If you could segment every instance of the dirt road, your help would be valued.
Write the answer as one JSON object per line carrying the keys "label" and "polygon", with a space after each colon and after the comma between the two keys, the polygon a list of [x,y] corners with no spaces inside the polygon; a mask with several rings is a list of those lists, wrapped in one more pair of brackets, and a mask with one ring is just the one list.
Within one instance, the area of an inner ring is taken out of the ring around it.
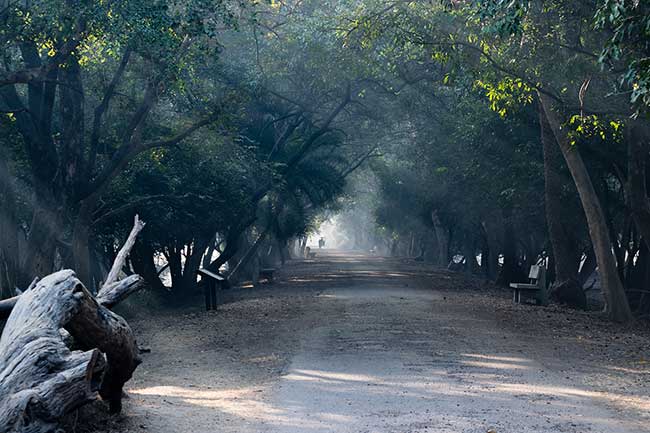
{"label": "dirt road", "polygon": [[638,329],[615,328],[592,314],[571,314],[556,308],[512,306],[507,294],[486,289],[479,280],[469,280],[415,263],[331,252],[311,262],[295,262],[283,269],[278,283],[248,293],[214,313],[195,311],[160,315],[151,320],[132,322],[144,343],[152,348],[131,384],[124,416],[111,422],[112,431],[285,433],[348,432],[388,432],[501,433],[583,432],[630,433],[650,432],[650,400],[648,392],[647,337]]}

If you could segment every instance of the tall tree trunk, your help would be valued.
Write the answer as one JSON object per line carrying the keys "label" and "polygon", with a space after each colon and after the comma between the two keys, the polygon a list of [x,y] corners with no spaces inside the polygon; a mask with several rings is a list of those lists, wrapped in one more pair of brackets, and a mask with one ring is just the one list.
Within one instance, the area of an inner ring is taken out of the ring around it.
{"label": "tall tree trunk", "polygon": [[481,274],[486,278],[490,279],[489,272],[489,261],[490,255],[487,237],[484,229],[483,222],[480,225],[480,252],[481,256],[480,269]]}
{"label": "tall tree trunk", "polygon": [[622,233],[620,236],[614,226],[614,222],[610,220],[610,236],[613,241],[613,246],[614,254],[616,259],[619,276],[625,287],[626,285],[625,274],[627,258],[626,257],[629,252],[629,248],[631,232],[633,222],[630,216],[626,215],[624,219]]}
{"label": "tall tree trunk", "polygon": [[92,209],[92,204],[85,202],[81,202],[73,228],[72,241],[72,252],[74,265],[77,278],[83,282],[85,286],[95,290],[100,282],[95,282],[91,281],[91,264],[90,259],[91,255],[90,248],[90,229],[92,221],[91,215]]}
{"label": "tall tree trunk", "polygon": [[291,259],[290,253],[289,242],[286,240],[279,240],[277,241],[280,258],[281,265],[283,266],[285,265],[287,260]]}
{"label": "tall tree trunk", "polygon": [[415,234],[412,230],[410,234],[410,239],[408,249],[407,257],[411,258],[414,257],[415,253]]}
{"label": "tall tree trunk", "polygon": [[476,258],[476,239],[474,235],[468,232],[464,233],[463,252],[465,263],[465,269],[464,269],[467,274],[473,274],[477,272],[478,264]]}
{"label": "tall tree trunk", "polygon": [[25,287],[30,283],[30,279],[36,277],[41,277],[50,274],[54,271],[54,259],[57,245],[56,238],[61,229],[61,217],[49,199],[37,199],[29,230],[25,262],[22,266],[21,278],[19,282],[20,286]]}
{"label": "tall tree trunk", "polygon": [[551,289],[552,297],[558,301],[579,308],[586,308],[586,297],[578,278],[578,272],[581,255],[577,240],[566,223],[567,219],[566,204],[563,199],[563,187],[562,176],[559,170],[562,157],[555,139],[542,108],[540,107],[539,116],[541,139],[543,147],[545,187],[545,211],[549,237],[553,251],[555,276]]}
{"label": "tall tree trunk", "polygon": [[304,258],[305,256],[305,252],[307,244],[308,239],[307,235],[303,236],[299,239],[299,247],[300,257]]}
{"label": "tall tree trunk", "polygon": [[20,255],[18,237],[18,224],[16,216],[17,205],[14,187],[12,178],[9,173],[7,164],[2,154],[0,154],[0,299],[7,298],[14,295],[14,290],[18,283],[19,261]]}
{"label": "tall tree trunk", "polygon": [[139,240],[134,246],[130,254],[131,262],[135,272],[143,277],[147,285],[154,290],[162,294],[165,290],[164,285],[160,279],[154,261],[154,249],[144,240]]}
{"label": "tall tree trunk", "polygon": [[395,237],[391,239],[390,244],[390,256],[393,257],[397,257],[399,244],[398,238]]}
{"label": "tall tree trunk", "polygon": [[174,292],[178,292],[182,291],[182,286],[183,282],[182,275],[182,268],[181,253],[177,246],[175,246],[170,248],[167,258],[169,266],[170,277],[171,281],[172,289]]}
{"label": "tall tree trunk", "polygon": [[612,245],[605,216],[599,200],[586,167],[577,148],[573,148],[568,139],[566,132],[562,130],[562,122],[559,116],[554,110],[554,105],[550,97],[539,92],[539,97],[544,114],[557,141],[576,185],[586,216],[590,234],[596,256],[606,302],[606,311],[612,320],[620,322],[628,322],[632,320],[632,314],[624,288],[618,274],[616,263],[612,250]]}
{"label": "tall tree trunk", "polygon": [[209,243],[205,253],[203,257],[202,263],[202,267],[208,267],[210,264],[215,251],[217,248],[218,237],[218,233],[212,237],[212,238]]}
{"label": "tall tree trunk", "polygon": [[509,207],[503,210],[504,231],[503,252],[503,263],[497,279],[497,284],[505,286],[519,279],[519,273],[517,259],[517,252],[514,227],[512,213],[512,209]]}
{"label": "tall tree trunk", "polygon": [[431,219],[433,226],[436,239],[437,251],[437,258],[436,265],[443,267],[447,267],[449,260],[449,246],[450,238],[449,231],[445,228],[440,219],[436,210],[431,211]]}
{"label": "tall tree trunk", "polygon": [[196,290],[197,282],[197,273],[201,265],[201,261],[206,250],[208,244],[212,239],[207,237],[203,237],[193,242],[191,253],[186,257],[183,268],[183,291],[186,293],[190,293]]}
{"label": "tall tree trunk", "polygon": [[496,222],[489,219],[482,221],[482,225],[485,235],[487,247],[487,257],[482,258],[482,264],[484,261],[486,268],[486,273],[489,279],[493,281],[497,280],[499,268],[499,244],[500,246],[498,231]]}
{"label": "tall tree trunk", "polygon": [[628,154],[628,177],[625,186],[625,198],[638,231],[646,245],[650,248],[650,201],[648,197],[646,165],[649,158],[649,152],[647,128],[642,126],[638,121],[633,121],[626,129],[625,137],[627,142]]}
{"label": "tall tree trunk", "polygon": [[[228,277],[229,281],[232,277],[233,281],[237,278],[237,274],[240,270],[244,268],[257,252],[257,251],[266,238],[269,231],[268,227],[261,233],[255,241],[249,248],[243,256],[232,269]],[[252,277],[257,279],[257,274]]]}

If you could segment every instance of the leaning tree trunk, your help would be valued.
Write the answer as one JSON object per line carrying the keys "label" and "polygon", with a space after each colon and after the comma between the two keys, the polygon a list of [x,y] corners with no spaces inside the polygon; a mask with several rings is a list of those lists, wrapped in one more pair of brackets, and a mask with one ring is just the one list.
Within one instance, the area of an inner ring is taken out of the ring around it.
{"label": "leaning tree trunk", "polygon": [[225,241],[225,247],[222,253],[215,260],[211,262],[208,268],[215,272],[219,272],[220,267],[233,259],[239,251],[241,236],[245,234],[246,230],[255,222],[256,218],[250,218],[246,220],[243,220],[228,230]]}
{"label": "leaning tree trunk", "polygon": [[[241,258],[233,267],[228,276],[228,280],[234,282],[237,280],[239,272],[244,269],[249,262],[257,252],[259,248],[262,243],[266,238],[269,232],[269,228],[267,226],[258,236],[254,243],[250,246],[246,252]],[[253,275],[252,278],[256,279],[258,275]]]}
{"label": "leaning tree trunk", "polygon": [[548,232],[553,253],[554,261],[555,278],[551,288],[552,297],[560,302],[579,308],[586,308],[586,297],[578,278],[578,272],[581,255],[575,237],[567,226],[567,219],[566,204],[562,202],[563,190],[562,177],[558,169],[561,157],[557,144],[542,108],[540,106],[539,114],[541,139],[543,147],[545,190],[545,209]]}
{"label": "leaning tree trunk", "polygon": [[562,130],[562,122],[557,114],[553,109],[553,103],[550,97],[540,92],[539,97],[543,110],[573,178],[580,197],[587,220],[590,235],[596,256],[606,302],[606,311],[612,320],[620,322],[627,322],[632,319],[632,315],[623,285],[619,277],[604,213],[586,167],[578,149],[571,147],[566,132]]}
{"label": "leaning tree trunk", "polygon": [[159,276],[159,272],[154,261],[154,251],[150,244],[144,240],[140,240],[135,245],[131,253],[130,258],[133,269],[137,274],[141,275],[148,286],[158,293],[164,293],[166,289]]}

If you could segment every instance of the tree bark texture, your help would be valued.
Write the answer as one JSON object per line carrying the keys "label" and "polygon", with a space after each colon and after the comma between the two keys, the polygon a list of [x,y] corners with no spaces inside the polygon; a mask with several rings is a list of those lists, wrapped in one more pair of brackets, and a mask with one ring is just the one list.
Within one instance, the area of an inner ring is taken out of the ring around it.
{"label": "tree bark texture", "polygon": [[498,215],[498,217],[488,218],[484,220],[481,224],[483,228],[486,240],[487,248],[487,256],[482,258],[482,262],[486,267],[486,272],[489,279],[493,281],[496,281],[499,271],[499,255],[502,236],[503,226],[501,223],[501,215]]}
{"label": "tree bark texture", "polygon": [[502,210],[504,231],[502,252],[503,256],[503,263],[496,281],[497,284],[507,287],[510,283],[517,281],[520,273],[518,267],[517,252],[517,248],[515,236],[515,230],[513,221],[512,208],[506,208]]}
{"label": "tree bark texture", "polygon": [[578,272],[581,255],[577,240],[566,223],[567,219],[566,203],[563,199],[563,188],[562,176],[559,169],[562,157],[556,141],[541,106],[539,114],[541,139],[543,147],[545,187],[545,211],[549,237],[553,253],[555,276],[551,289],[551,296],[558,301],[579,308],[586,308],[586,297],[578,278]]}
{"label": "tree bark texture", "polygon": [[449,231],[445,228],[440,219],[436,210],[431,211],[431,218],[436,238],[437,256],[436,264],[442,267],[446,267],[449,260],[449,246],[450,240]]}
{"label": "tree bark texture", "polygon": [[18,275],[20,260],[20,255],[18,237],[19,226],[16,216],[16,196],[12,177],[9,173],[5,158],[0,151],[0,300],[14,295],[14,290],[18,284]]}
{"label": "tree bark texture", "polygon": [[[140,362],[134,334],[124,319],[107,309],[141,284],[138,276],[131,277],[129,282],[120,282],[103,287],[96,299],[76,277],[74,271],[64,270],[47,276],[19,296],[0,338],[0,432],[51,432],[56,430],[60,418],[77,407],[96,399],[98,394],[109,403],[112,412],[120,412],[122,388]],[[75,349],[70,348],[61,333],[61,329],[68,331],[73,338]]]}
{"label": "tree bark texture", "polygon": [[604,295],[606,302],[606,312],[612,320],[620,322],[627,322],[632,319],[632,315],[623,285],[619,277],[615,258],[612,251],[612,245],[605,216],[587,169],[578,149],[571,146],[566,133],[562,128],[562,121],[554,109],[554,105],[549,96],[539,93],[540,102],[551,129],[559,145],[565,160],[573,178],[585,213],[602,283]]}
{"label": "tree bark texture", "polygon": [[638,231],[646,245],[650,248],[650,202],[647,191],[647,178],[646,167],[649,157],[649,149],[648,142],[649,138],[646,133],[646,128],[641,127],[637,121],[630,124],[626,129],[625,137],[627,142],[628,152],[628,176],[625,188],[625,198]]}

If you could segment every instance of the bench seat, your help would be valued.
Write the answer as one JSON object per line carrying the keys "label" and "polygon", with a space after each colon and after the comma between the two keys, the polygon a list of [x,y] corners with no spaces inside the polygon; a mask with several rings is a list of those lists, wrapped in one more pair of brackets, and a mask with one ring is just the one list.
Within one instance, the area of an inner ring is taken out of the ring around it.
{"label": "bench seat", "polygon": [[521,290],[531,290],[533,291],[540,290],[540,288],[537,284],[527,283],[511,283],[510,286],[511,288]]}
{"label": "bench seat", "polygon": [[526,299],[534,297],[538,305],[545,305],[548,303],[547,294],[545,272],[546,270],[544,265],[533,265],[530,269],[528,283],[512,283],[508,286],[513,289],[513,303],[521,303],[522,293]]}

